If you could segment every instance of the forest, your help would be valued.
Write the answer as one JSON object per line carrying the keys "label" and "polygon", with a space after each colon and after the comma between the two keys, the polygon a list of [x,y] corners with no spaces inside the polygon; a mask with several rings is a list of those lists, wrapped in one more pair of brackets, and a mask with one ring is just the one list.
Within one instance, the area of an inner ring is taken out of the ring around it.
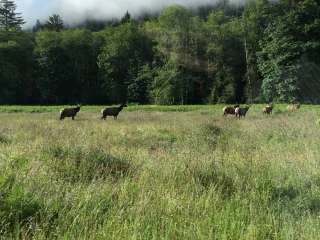
{"label": "forest", "polygon": [[88,20],[78,25],[69,26],[57,13],[48,17],[47,21],[37,21],[32,29],[24,28],[23,12],[19,13],[15,2],[10,0],[0,0],[0,104],[104,104],[125,103],[177,105],[176,104],[294,102],[316,104],[320,102],[320,3],[316,0],[286,0],[272,1],[264,0],[248,1],[242,5],[234,5],[223,0],[213,5],[194,8],[188,8],[177,5],[167,7],[157,14],[146,14],[133,18],[128,11],[122,18],[105,21]]}

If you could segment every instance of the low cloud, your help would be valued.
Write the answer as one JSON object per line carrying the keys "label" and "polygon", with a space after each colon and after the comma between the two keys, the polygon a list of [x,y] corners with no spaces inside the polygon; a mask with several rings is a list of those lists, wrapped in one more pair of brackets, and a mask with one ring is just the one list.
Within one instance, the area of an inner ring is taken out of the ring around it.
{"label": "low cloud", "polygon": [[[27,22],[27,26],[33,25],[37,19],[45,20],[52,14],[57,13],[61,15],[65,22],[72,24],[80,22],[85,19],[106,20],[104,19],[118,18],[124,15],[127,10],[134,16],[142,12],[153,12],[158,11],[170,5],[177,4],[188,7],[194,7],[204,5],[214,4],[219,0],[143,0],[16,0],[18,7],[18,11],[21,12],[24,18]],[[244,0],[231,0],[232,3],[241,4]]]}

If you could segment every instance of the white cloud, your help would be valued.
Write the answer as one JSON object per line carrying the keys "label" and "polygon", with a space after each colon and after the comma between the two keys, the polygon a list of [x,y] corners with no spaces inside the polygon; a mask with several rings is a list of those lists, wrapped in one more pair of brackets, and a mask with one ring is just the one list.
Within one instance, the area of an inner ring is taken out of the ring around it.
{"label": "white cloud", "polygon": [[[167,6],[174,4],[177,4],[189,7],[192,6],[197,6],[207,4],[213,4],[218,0],[15,0],[18,6],[18,10],[22,13],[24,18],[27,22],[27,26],[33,25],[37,19],[44,20],[54,13],[60,14],[67,23],[76,23],[84,19],[102,19],[119,18],[127,11],[134,15],[138,15],[142,11],[155,11]],[[231,0],[234,2],[240,2],[246,0]]]}

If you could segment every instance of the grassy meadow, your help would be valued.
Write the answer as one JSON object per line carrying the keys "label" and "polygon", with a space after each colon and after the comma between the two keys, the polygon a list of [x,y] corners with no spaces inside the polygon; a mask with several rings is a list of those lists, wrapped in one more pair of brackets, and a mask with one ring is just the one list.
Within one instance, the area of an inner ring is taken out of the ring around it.
{"label": "grassy meadow", "polygon": [[120,113],[117,122],[110,118],[106,121],[99,120],[100,106],[85,106],[73,122],[70,118],[60,122],[58,111],[62,106],[43,107],[29,106],[0,106],[0,239],[199,239],[244,239],[320,239],[320,107],[303,105],[299,112],[287,113],[285,105],[277,105],[272,117],[261,114],[262,105],[254,105],[249,111],[246,119],[237,120],[233,117],[222,117],[222,105],[210,106],[130,106]]}

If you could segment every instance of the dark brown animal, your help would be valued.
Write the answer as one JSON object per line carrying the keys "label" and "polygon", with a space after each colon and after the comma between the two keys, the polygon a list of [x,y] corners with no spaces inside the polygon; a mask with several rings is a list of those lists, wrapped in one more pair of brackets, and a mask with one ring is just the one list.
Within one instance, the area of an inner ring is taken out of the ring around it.
{"label": "dark brown animal", "polygon": [[80,110],[81,106],[78,106],[74,108],[67,108],[61,109],[60,114],[60,120],[62,120],[67,117],[71,117],[73,121],[75,117]]}
{"label": "dark brown animal", "polygon": [[272,114],[273,109],[273,105],[272,104],[268,104],[267,106],[263,108],[263,112],[264,114],[268,114],[268,115]]}
{"label": "dark brown animal", "polygon": [[234,105],[236,106],[231,107],[233,106],[227,106],[223,108],[223,114],[224,116],[229,115],[235,115],[235,110],[238,106],[239,108],[239,105]]}
{"label": "dark brown animal", "polygon": [[102,115],[101,119],[106,120],[107,116],[113,116],[116,121],[117,117],[124,107],[127,107],[126,103],[119,106],[120,107],[116,107],[106,108],[101,110]]}
{"label": "dark brown animal", "polygon": [[243,108],[237,107],[235,110],[235,116],[240,119],[241,117],[245,117],[250,107],[251,106],[248,106]]}
{"label": "dark brown animal", "polygon": [[300,109],[300,103],[295,103],[297,104],[291,104],[287,106],[287,110],[291,112],[296,111],[299,109]]}

